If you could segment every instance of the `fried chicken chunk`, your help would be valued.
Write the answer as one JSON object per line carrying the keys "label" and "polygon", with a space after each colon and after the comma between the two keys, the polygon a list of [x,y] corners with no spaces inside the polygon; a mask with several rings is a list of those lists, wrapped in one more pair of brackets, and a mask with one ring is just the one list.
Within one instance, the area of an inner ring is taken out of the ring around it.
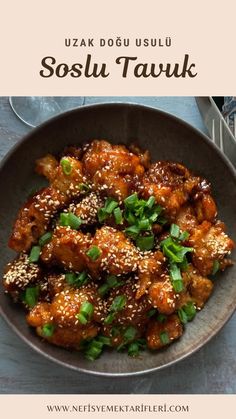
{"label": "fried chicken chunk", "polygon": [[190,301],[193,301],[198,309],[202,309],[209,298],[213,290],[214,285],[212,281],[207,278],[202,276],[193,265],[189,264],[187,271],[182,273],[185,288],[185,292],[177,295],[176,302],[176,308],[178,308]]}
{"label": "fried chicken chunk", "polygon": [[117,145],[113,145],[103,140],[99,141],[95,139],[89,146],[84,155],[82,160],[84,165],[84,169],[85,175],[93,182],[95,190],[103,191],[110,196],[116,198],[120,201],[124,199],[133,192],[135,183],[144,175],[144,169],[140,157],[130,152],[125,146]]}
{"label": "fried chicken chunk", "polygon": [[205,276],[212,274],[214,263],[215,261],[219,262],[223,261],[227,254],[230,253],[235,246],[234,242],[229,238],[225,232],[225,226],[221,221],[217,221],[215,225],[205,220],[202,224],[195,228],[189,239],[189,243],[194,249],[192,256],[192,260],[194,265],[204,277]]}
{"label": "fried chicken chunk", "polygon": [[169,275],[162,274],[158,281],[155,281],[148,290],[149,300],[153,307],[157,308],[160,313],[167,314],[167,315],[172,314],[175,310],[175,298],[176,298],[175,294]]}
{"label": "fried chicken chunk", "polygon": [[138,280],[137,285],[136,300],[142,297],[155,280],[156,278],[160,276],[162,272],[163,264],[165,260],[163,253],[159,251],[156,251],[141,258],[138,263]]}
{"label": "fried chicken chunk", "polygon": [[141,192],[145,199],[153,195],[155,198],[157,203],[165,208],[166,214],[171,218],[175,217],[180,208],[188,199],[194,188],[196,188],[199,182],[199,178],[192,176],[185,166],[178,163],[164,161],[160,161],[151,165],[149,170],[145,174],[143,180],[143,184],[141,187]]}
{"label": "fried chicken chunk", "polygon": [[90,225],[94,224],[98,221],[97,217],[97,213],[99,209],[103,206],[104,202],[99,195],[94,192],[91,192],[86,196],[78,203],[74,204],[73,202],[69,207],[69,211],[73,213],[78,217],[80,217],[83,222],[84,225]]}
{"label": "fried chicken chunk", "polygon": [[96,276],[101,272],[105,272],[116,275],[127,274],[136,270],[139,257],[139,253],[137,249],[127,237],[121,232],[111,227],[105,226],[96,231],[95,235],[91,243],[90,250],[95,247],[99,249],[99,255],[95,261],[93,258],[87,257],[87,266],[91,273]]}
{"label": "fried chicken chunk", "polygon": [[69,157],[64,158],[67,162],[68,165],[66,174],[63,170],[62,164],[58,164],[55,170],[55,162],[51,157],[43,158],[42,164],[38,161],[37,166],[39,172],[46,175],[51,181],[51,186],[42,189],[26,202],[19,212],[9,242],[9,247],[18,252],[29,250],[32,244],[36,243],[38,239],[47,229],[52,219],[60,209],[70,202],[73,197],[79,195],[79,183],[83,182],[82,165],[79,161],[73,158]]}
{"label": "fried chicken chunk", "polygon": [[21,253],[18,258],[16,258],[13,262],[8,264],[6,271],[3,277],[3,285],[6,291],[11,294],[14,300],[18,299],[20,293],[25,290],[25,288],[38,282],[41,278],[42,274],[41,269],[37,264],[31,263],[29,261],[27,254]]}
{"label": "fried chicken chunk", "polygon": [[[139,330],[143,330],[143,328],[147,323],[149,319],[147,313],[152,307],[146,295],[142,297],[137,301],[135,297],[136,291],[136,283],[132,280],[128,280],[125,284],[117,288],[112,290],[107,300],[107,309],[108,313],[113,312],[112,309],[115,299],[117,302],[117,297],[122,299],[122,303],[120,308],[114,312],[114,317],[112,323],[113,325],[128,326],[133,326]],[[106,323],[105,321],[105,326],[107,326]]]}
{"label": "fried chicken chunk", "polygon": [[58,226],[54,231],[51,241],[42,248],[41,259],[44,263],[51,266],[58,265],[68,270],[72,270],[80,272],[86,267],[87,260],[86,253],[89,247],[90,242],[91,242],[89,234],[83,234],[82,232],[74,230],[68,227],[63,227]]}
{"label": "fried chicken chunk", "polygon": [[183,328],[181,323],[177,315],[173,314],[174,315],[169,316],[166,321],[162,323],[155,319],[153,319],[149,322],[146,334],[147,344],[148,348],[152,350],[156,350],[160,349],[173,341],[177,339],[181,336],[183,332]]}
{"label": "fried chicken chunk", "polygon": [[[99,330],[99,326],[94,322],[100,322],[103,315],[103,303],[96,291],[96,287],[91,285],[88,287],[83,287],[78,290],[65,290],[57,294],[52,301],[52,303],[39,303],[31,310],[27,316],[27,320],[28,324],[35,328],[38,334],[52,343],[59,346],[78,349],[82,341],[86,339],[95,337]],[[81,323],[77,316],[84,302],[92,303],[93,311],[85,324]],[[52,327],[52,332],[49,336],[45,331],[44,327],[49,325]]]}

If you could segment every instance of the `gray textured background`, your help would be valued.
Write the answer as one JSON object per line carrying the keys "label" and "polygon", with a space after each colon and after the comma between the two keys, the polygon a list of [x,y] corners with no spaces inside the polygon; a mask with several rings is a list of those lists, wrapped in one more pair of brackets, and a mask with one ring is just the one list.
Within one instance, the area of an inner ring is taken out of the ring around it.
{"label": "gray textured background", "polygon": [[[228,321],[223,330],[204,347],[189,358],[171,367],[155,373],[133,378],[100,378],[74,372],[50,362],[31,350],[9,328],[1,318],[0,323],[0,394],[24,393],[81,394],[109,393],[190,394],[236,393],[236,314]],[[159,108],[180,117],[199,129],[206,132],[194,99],[190,97],[124,97],[120,98],[104,97],[86,97],[85,104],[120,100],[145,104]],[[13,145],[30,129],[16,117],[11,109],[7,98],[1,96],[0,101],[0,160]]]}

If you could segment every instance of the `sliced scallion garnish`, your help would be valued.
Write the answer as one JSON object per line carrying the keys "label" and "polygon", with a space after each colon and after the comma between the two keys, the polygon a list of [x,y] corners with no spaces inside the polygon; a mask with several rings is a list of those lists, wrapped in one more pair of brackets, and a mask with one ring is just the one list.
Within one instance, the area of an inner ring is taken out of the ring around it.
{"label": "sliced scallion garnish", "polygon": [[61,226],[66,226],[71,227],[71,228],[76,230],[81,226],[82,222],[81,218],[76,216],[76,215],[70,212],[66,213],[61,213],[60,216],[59,222]]}
{"label": "sliced scallion garnish", "polygon": [[29,262],[31,263],[35,263],[38,262],[40,255],[41,251],[41,247],[39,246],[33,246],[30,252],[29,258]]}
{"label": "sliced scallion garnish", "polygon": [[138,236],[136,240],[136,246],[142,251],[148,251],[152,249],[153,249],[155,243],[154,236],[152,233],[151,235],[147,236]]}
{"label": "sliced scallion garnish", "polygon": [[45,245],[49,242],[51,241],[52,236],[52,232],[46,232],[45,234],[40,237],[39,242],[39,246],[43,247]]}
{"label": "sliced scallion garnish", "polygon": [[70,160],[66,158],[62,158],[60,162],[62,169],[64,174],[68,176],[69,175],[71,174],[72,170],[72,166]]}
{"label": "sliced scallion garnish", "polygon": [[36,287],[27,287],[24,292],[23,295],[22,300],[31,308],[32,308],[37,304],[39,295],[39,286],[34,286]]}
{"label": "sliced scallion garnish", "polygon": [[165,345],[169,344],[170,342],[169,336],[168,333],[169,332],[163,331],[161,332],[160,332],[159,336],[162,344]]}
{"label": "sliced scallion garnish", "polygon": [[92,261],[96,261],[100,256],[102,252],[101,252],[100,248],[94,245],[95,246],[93,246],[88,250],[86,254]]}
{"label": "sliced scallion garnish", "polygon": [[42,335],[45,337],[52,337],[55,329],[55,326],[53,324],[49,323],[44,325],[43,324],[42,331]]}

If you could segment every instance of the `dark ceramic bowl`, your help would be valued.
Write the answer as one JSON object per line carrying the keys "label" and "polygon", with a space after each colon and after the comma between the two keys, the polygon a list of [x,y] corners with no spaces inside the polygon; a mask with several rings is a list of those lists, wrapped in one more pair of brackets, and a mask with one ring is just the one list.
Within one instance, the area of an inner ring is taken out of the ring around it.
{"label": "dark ceramic bowl", "polygon": [[[17,145],[3,161],[0,172],[0,189],[1,193],[0,214],[1,253],[0,270],[2,275],[5,264],[14,257],[14,253],[8,249],[7,243],[16,213],[32,188],[42,185],[42,180],[34,174],[34,164],[36,159],[48,153],[58,153],[68,144],[81,144],[91,139],[108,139],[114,143],[128,143],[135,141],[143,148],[149,149],[153,160],[170,159],[181,162],[198,174],[202,175],[212,182],[214,195],[218,204],[220,219],[226,222],[230,236],[236,240],[236,175],[231,165],[206,136],[181,120],[159,110],[137,105],[116,103],[87,106],[60,115],[34,130],[21,141]],[[65,350],[43,342],[26,324],[23,310],[4,295],[2,287],[0,295],[1,311],[4,317],[18,335],[37,351],[50,359],[73,369],[101,375],[119,376],[137,374],[160,369],[181,360],[200,348],[219,331],[235,310],[236,304],[236,265],[221,274],[216,282],[213,294],[206,306],[187,327],[181,339],[160,352],[143,352],[141,359],[133,359],[122,353],[106,351],[95,363],[85,360],[82,354]]]}

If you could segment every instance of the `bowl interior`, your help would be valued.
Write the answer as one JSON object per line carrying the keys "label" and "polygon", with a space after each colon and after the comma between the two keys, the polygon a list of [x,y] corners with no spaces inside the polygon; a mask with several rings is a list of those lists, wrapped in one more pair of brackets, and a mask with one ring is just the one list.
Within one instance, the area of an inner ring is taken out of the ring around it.
{"label": "bowl interior", "polygon": [[[58,153],[69,144],[81,144],[92,139],[107,139],[114,143],[129,143],[134,142],[142,148],[150,151],[152,160],[171,160],[182,162],[196,173],[205,177],[212,182],[213,190],[219,209],[219,218],[226,222],[228,233],[236,240],[236,178],[233,170],[226,160],[205,136],[184,122],[164,112],[143,106],[127,104],[104,104],[83,107],[55,118],[34,130],[20,142],[4,161],[0,171],[0,189],[2,196],[0,206],[0,223],[1,245],[0,274],[2,274],[5,264],[14,257],[14,253],[6,246],[16,213],[31,189],[43,185],[43,180],[34,173],[34,161],[47,153]],[[40,340],[26,324],[23,310],[4,295],[2,287],[0,294],[1,309],[4,316],[18,334],[37,350],[52,359],[74,369],[105,375],[135,374],[161,368],[180,360],[202,346],[219,330],[234,311],[236,304],[236,265],[223,273],[220,281],[216,281],[214,292],[206,306],[187,327],[182,338],[166,349],[156,353],[144,352],[140,359],[134,359],[114,351],[106,352],[95,362],[86,361],[80,353],[72,352],[52,346]]]}

